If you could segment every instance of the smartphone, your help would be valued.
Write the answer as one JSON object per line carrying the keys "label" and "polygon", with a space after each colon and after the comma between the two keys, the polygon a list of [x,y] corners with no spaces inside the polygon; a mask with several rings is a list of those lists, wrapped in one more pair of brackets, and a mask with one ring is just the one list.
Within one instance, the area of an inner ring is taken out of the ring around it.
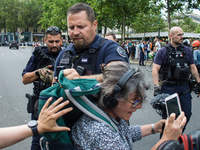
{"label": "smartphone", "polygon": [[167,114],[168,119],[171,113],[175,113],[176,115],[176,119],[180,114],[182,110],[181,111],[181,107],[179,97],[177,93],[175,93],[165,98],[165,102]]}

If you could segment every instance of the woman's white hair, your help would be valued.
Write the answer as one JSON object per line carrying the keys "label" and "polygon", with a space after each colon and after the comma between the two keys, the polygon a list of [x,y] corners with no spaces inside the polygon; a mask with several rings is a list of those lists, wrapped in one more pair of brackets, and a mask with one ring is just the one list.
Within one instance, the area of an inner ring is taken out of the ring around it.
{"label": "woman's white hair", "polygon": [[[113,62],[108,65],[109,66],[102,65],[101,69],[102,69],[103,82],[102,83],[101,90],[101,94],[99,102],[99,107],[103,109],[105,108],[104,104],[103,103],[103,97],[107,95],[110,96],[112,93],[115,86],[123,75],[130,69],[130,64],[120,61],[118,62]],[[144,80],[144,75],[140,69],[135,67],[136,73],[134,73],[124,85],[121,89],[121,91],[115,95],[116,100],[119,101],[123,101],[123,100],[128,98],[129,94],[133,92],[137,92],[138,95],[141,100],[143,101],[145,96],[145,90],[149,89],[149,85],[146,84]]]}

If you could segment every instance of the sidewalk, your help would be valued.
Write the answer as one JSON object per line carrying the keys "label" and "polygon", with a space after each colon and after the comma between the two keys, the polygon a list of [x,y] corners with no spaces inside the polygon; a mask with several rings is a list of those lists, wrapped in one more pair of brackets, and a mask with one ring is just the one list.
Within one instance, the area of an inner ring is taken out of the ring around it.
{"label": "sidewalk", "polygon": [[132,59],[134,60],[130,59],[129,60],[130,64],[138,64],[139,66],[139,58],[138,60],[136,59]]}

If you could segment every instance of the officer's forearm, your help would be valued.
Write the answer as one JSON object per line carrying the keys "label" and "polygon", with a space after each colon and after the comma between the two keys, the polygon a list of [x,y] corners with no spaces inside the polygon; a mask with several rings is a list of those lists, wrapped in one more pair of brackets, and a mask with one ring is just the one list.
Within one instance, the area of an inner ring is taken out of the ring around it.
{"label": "officer's forearm", "polygon": [[152,71],[152,77],[154,86],[156,83],[158,86],[159,82],[159,77],[158,73],[156,73]]}
{"label": "officer's forearm", "polygon": [[23,84],[26,84],[24,85],[29,84],[36,80],[38,77],[35,73],[35,71],[31,72],[28,72],[24,74],[22,80]]}
{"label": "officer's forearm", "polygon": [[[158,69],[156,64],[153,64],[152,75],[153,82],[154,86],[156,83],[158,86],[159,82],[159,78]],[[159,69],[160,69],[160,68],[159,67]]]}
{"label": "officer's forearm", "polygon": [[195,65],[196,64],[192,64],[191,66],[190,64],[190,70],[193,77],[194,77],[198,84],[199,82],[200,84],[200,80],[198,71]]}
{"label": "officer's forearm", "polygon": [[86,79],[91,78],[89,79],[93,78],[91,79],[97,79],[97,81],[102,82],[103,81],[102,74],[97,74],[95,75],[91,75],[85,76],[81,76],[79,77],[83,79],[88,78]]}

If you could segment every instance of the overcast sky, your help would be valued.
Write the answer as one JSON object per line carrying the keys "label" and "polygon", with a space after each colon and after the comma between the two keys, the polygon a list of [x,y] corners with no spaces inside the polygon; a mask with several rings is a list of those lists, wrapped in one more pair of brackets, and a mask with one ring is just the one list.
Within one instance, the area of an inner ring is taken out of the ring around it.
{"label": "overcast sky", "polygon": [[200,15],[200,11],[196,9],[194,9],[193,12],[198,15]]}

